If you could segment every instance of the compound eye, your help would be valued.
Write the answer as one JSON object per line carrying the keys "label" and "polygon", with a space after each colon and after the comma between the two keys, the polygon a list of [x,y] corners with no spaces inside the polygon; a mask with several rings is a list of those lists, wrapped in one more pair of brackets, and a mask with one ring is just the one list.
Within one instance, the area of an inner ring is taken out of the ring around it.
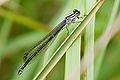
{"label": "compound eye", "polygon": [[79,14],[79,12],[74,12],[77,14]]}
{"label": "compound eye", "polygon": [[75,9],[73,10],[74,14],[77,10]]}
{"label": "compound eye", "polygon": [[81,12],[76,9],[73,10],[74,14],[81,14],[79,13]]}

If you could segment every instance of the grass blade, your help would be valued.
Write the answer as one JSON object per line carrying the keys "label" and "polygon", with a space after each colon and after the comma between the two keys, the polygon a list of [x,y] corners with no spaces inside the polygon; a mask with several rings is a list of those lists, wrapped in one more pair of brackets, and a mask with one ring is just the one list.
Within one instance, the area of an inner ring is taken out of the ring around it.
{"label": "grass blade", "polygon": [[[6,44],[7,42],[7,40],[9,36],[12,26],[13,23],[12,20],[6,19],[5,18],[1,27],[0,34],[0,45],[1,43],[0,48],[0,55],[2,55]],[[9,8],[10,9],[14,10],[12,11],[17,11],[17,9],[18,9],[16,5],[10,5]],[[16,0],[18,4],[20,1],[20,0]]]}
{"label": "grass blade", "polygon": [[48,27],[41,23],[39,23],[36,21],[23,16],[18,14],[16,14],[12,12],[6,10],[2,8],[0,8],[0,16],[4,17],[5,18],[9,19],[21,24],[25,25],[25,26],[33,29],[40,30],[44,32],[48,32],[50,29]]}
{"label": "grass blade", "polygon": [[[70,76],[72,76],[77,67],[80,67],[80,59],[81,55],[80,57],[81,51],[81,36],[79,36],[79,37],[68,50],[66,53],[65,58],[65,75],[64,73],[65,77],[64,75],[64,80],[68,80]],[[82,3],[82,1],[80,0],[73,0],[71,1],[72,3],[73,9],[77,9],[80,10],[81,14],[83,11],[79,8],[83,6]],[[71,80],[79,80],[80,78],[80,71],[76,76],[71,78]],[[72,27],[76,27],[76,25],[72,25]]]}
{"label": "grass blade", "polygon": [[[85,36],[85,52],[84,50],[85,54],[85,55],[89,55],[89,58],[88,58],[90,62],[90,64],[88,64],[87,71],[86,75],[88,75],[83,77],[86,77],[86,80],[94,80],[94,34],[95,20],[95,16],[87,26]],[[96,1],[97,0],[86,0],[86,12],[89,12],[91,8],[92,8]]]}
{"label": "grass blade", "polygon": [[[95,68],[95,80],[97,80],[101,66],[103,61],[106,49],[111,37],[110,33],[112,29],[112,26],[113,22],[115,19],[118,9],[120,2],[120,0],[115,0],[115,1],[112,11],[111,16],[109,22],[107,26],[107,28],[105,32],[103,34],[99,39],[99,40],[96,41],[95,48],[96,48],[95,51],[96,49],[95,53],[96,51],[96,55],[97,59],[96,57]],[[105,45],[100,45],[103,44]]]}

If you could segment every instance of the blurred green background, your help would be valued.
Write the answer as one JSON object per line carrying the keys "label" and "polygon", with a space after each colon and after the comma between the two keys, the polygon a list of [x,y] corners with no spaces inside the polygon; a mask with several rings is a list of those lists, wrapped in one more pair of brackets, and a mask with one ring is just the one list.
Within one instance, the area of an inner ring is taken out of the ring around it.
{"label": "blurred green background", "polygon": [[[70,5],[71,0],[12,0],[8,1],[4,0],[0,0],[0,80],[32,80],[35,70],[37,67],[37,63],[32,63],[34,64],[29,65],[30,71],[27,71],[28,73],[24,75],[20,76],[17,75],[17,72],[23,62],[23,58],[24,52],[34,45],[35,43],[41,39],[49,32],[59,23],[63,20],[65,16],[69,14],[68,11],[69,9],[66,8],[66,6]],[[105,53],[103,59],[103,61],[101,65],[99,75],[97,76],[97,80],[120,80],[120,32],[118,31],[109,41],[108,45],[105,49]],[[105,0],[105,1],[99,11],[97,12],[96,17],[94,39],[95,37],[95,42],[103,35],[107,28],[111,15],[112,17],[111,13],[116,10],[114,10],[113,9],[115,1],[119,1],[116,11],[115,17],[112,22],[111,20],[111,25],[114,24],[115,20],[120,13],[120,1],[118,0]],[[65,56],[64,56],[49,74],[46,78],[46,80],[64,80],[64,76]],[[7,2],[2,2],[2,1],[6,1]],[[114,28],[111,29],[114,30]],[[100,44],[103,45],[105,44]],[[85,79],[80,79],[83,80]]]}

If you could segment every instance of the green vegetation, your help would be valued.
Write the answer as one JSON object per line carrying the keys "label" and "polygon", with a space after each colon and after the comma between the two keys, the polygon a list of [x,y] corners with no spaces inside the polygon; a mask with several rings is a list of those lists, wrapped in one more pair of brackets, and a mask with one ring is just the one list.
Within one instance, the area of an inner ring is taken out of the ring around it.
{"label": "green vegetation", "polygon": [[[11,0],[5,1],[7,0],[1,0],[0,3],[0,80],[33,80],[37,79],[39,80],[45,78],[45,80],[92,80],[95,78],[94,80],[120,80],[120,69],[119,71],[120,63],[120,53],[119,55],[120,49],[120,22],[120,0],[105,0],[99,11],[94,7],[97,1],[95,0],[34,0]],[[18,76],[17,72],[24,62],[23,60],[23,56],[26,50],[27,50],[40,40],[47,34],[68,15],[71,14],[73,9],[77,9],[81,11],[81,16],[87,14],[86,18],[84,19],[82,23],[76,23],[69,25],[69,30],[70,32],[68,37],[66,28],[58,35],[52,45],[48,49],[45,53],[41,53],[36,60],[32,61],[32,63],[26,67],[22,75]],[[96,13],[96,17],[93,17],[95,14]],[[96,6],[99,7],[101,6]]]}

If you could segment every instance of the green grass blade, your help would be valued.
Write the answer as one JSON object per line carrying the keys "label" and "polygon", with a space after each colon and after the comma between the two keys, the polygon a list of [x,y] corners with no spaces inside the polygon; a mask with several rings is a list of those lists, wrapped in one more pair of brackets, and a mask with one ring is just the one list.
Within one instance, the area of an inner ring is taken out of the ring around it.
{"label": "green grass blade", "polygon": [[[76,69],[76,68],[80,67],[80,59],[81,55],[80,57],[81,51],[81,36],[79,36],[79,37],[68,50],[66,53],[65,58],[65,72],[64,76],[65,74],[64,78],[65,80],[69,80],[70,76],[73,76],[73,74]],[[72,0],[72,5],[73,7],[71,8],[80,10],[81,14],[83,14],[84,10],[83,12],[82,8],[84,5],[82,0]],[[71,77],[72,80],[79,80],[80,78],[80,70],[78,74],[77,73],[75,77]],[[76,27],[76,25],[72,25],[72,27]]]}
{"label": "green grass blade", "polygon": [[72,32],[60,46],[55,52],[48,62],[45,66],[46,67],[43,67],[41,71],[34,77],[34,80],[38,79],[42,80],[40,79],[44,79],[53,68],[65,53],[70,47],[73,43],[78,37],[82,31],[83,31],[86,26],[91,20],[95,15],[98,10],[101,6],[104,0],[102,0],[98,2],[90,12],[88,15],[79,26],[75,28]]}
{"label": "green grass blade", "polygon": [[[3,23],[1,27],[0,34],[0,45],[1,43],[0,48],[0,55],[2,55],[6,44],[7,42],[7,40],[9,36],[12,26],[13,22],[12,21],[8,19],[4,19]],[[14,10],[12,11],[17,11],[17,9],[18,9],[16,5],[10,5],[9,8],[10,9]],[[16,0],[18,4],[20,1],[20,0]]]}
{"label": "green grass blade", "polygon": [[[86,77],[87,80],[94,80],[94,34],[95,20],[95,16],[87,26],[85,36],[85,52],[84,50],[85,54],[85,55],[89,55],[89,58],[88,58],[90,62],[90,64],[88,64],[87,71],[86,75],[88,75],[83,77]],[[89,12],[91,8],[92,8],[96,1],[97,0],[86,0],[86,12]]]}
{"label": "green grass blade", "polygon": [[[97,57],[96,55],[97,59],[96,57],[95,68],[95,80],[97,80],[97,79],[99,75],[100,70],[104,57],[107,46],[110,40],[109,38],[106,42],[105,37],[107,40],[107,36],[108,38],[110,34],[108,33],[111,32],[113,22],[114,22],[118,9],[118,8],[120,4],[120,0],[115,0],[115,1],[112,11],[109,22],[107,26],[107,29],[106,30],[100,38],[96,43],[95,49],[96,48],[99,48],[97,49],[96,49],[96,53]],[[105,45],[100,45],[103,44]],[[101,42],[102,42],[102,43],[101,44]]]}
{"label": "green grass blade", "polygon": [[17,14],[14,13],[6,10],[2,8],[0,8],[0,16],[1,16],[10,20],[12,20],[18,23],[25,25],[27,27],[38,30],[45,32],[48,32],[50,29],[46,26],[43,24],[39,22],[39,23],[36,21],[32,19],[30,19],[21,15]]}
{"label": "green grass blade", "polygon": [[[80,52],[81,48],[80,50],[81,42],[81,37],[79,37],[68,50],[66,53],[66,55],[65,62],[66,60],[65,65],[65,80],[69,80],[69,77],[73,75],[73,74],[76,69],[76,68],[80,67]],[[78,80],[80,79],[80,70],[78,74],[77,73],[75,77],[71,77],[72,80],[75,80],[73,79]]]}

